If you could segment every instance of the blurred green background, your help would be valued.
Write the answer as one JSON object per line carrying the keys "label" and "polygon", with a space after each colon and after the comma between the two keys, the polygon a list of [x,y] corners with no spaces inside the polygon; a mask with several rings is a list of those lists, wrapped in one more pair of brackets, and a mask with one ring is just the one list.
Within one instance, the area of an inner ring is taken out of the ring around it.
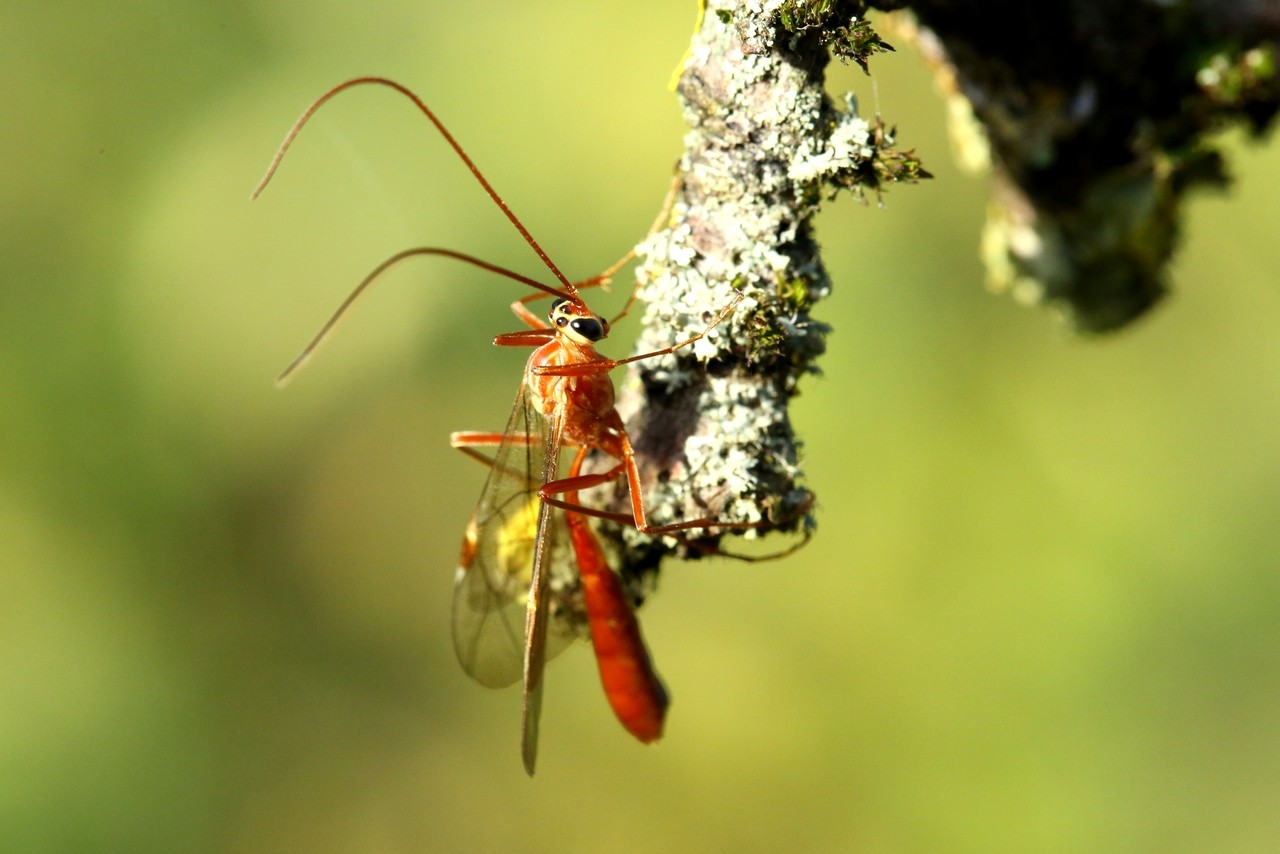
{"label": "blurred green background", "polygon": [[[1280,244],[1275,241],[1280,152],[1231,139],[1236,189],[1193,203],[1171,300],[1133,330],[1098,342],[1071,339],[1046,315],[984,293],[976,256],[985,185],[952,168],[940,102],[911,50],[876,60],[881,109],[938,180],[890,192],[885,211],[841,199],[819,221],[837,291],[816,313],[835,328],[821,378],[808,379],[795,409],[822,529],[807,550],[779,564],[671,564],[644,615],[648,638],[675,699],[665,739],[655,748],[633,744],[606,709],[586,647],[568,652],[550,669],[539,777],[526,780],[517,756],[518,693],[481,690],[455,666],[448,631],[453,564],[483,471],[446,446],[449,430],[502,427],[524,357],[487,344],[511,327],[512,285],[441,263],[421,262],[393,273],[287,392],[271,382],[355,282],[387,254],[422,242],[454,247],[539,276],[540,266],[421,117],[388,91],[349,92],[320,114],[262,201],[246,199],[284,131],[307,101],[349,75],[388,74],[422,93],[571,277],[594,274],[643,234],[662,197],[683,127],[667,81],[687,42],[695,4],[447,3],[10,3],[0,9],[3,312],[0,317],[0,848],[6,851],[406,852],[436,850],[1264,851],[1280,847]],[[832,89],[855,88],[871,110],[868,79],[837,67]],[[635,327],[622,327],[608,352],[624,355]]]}

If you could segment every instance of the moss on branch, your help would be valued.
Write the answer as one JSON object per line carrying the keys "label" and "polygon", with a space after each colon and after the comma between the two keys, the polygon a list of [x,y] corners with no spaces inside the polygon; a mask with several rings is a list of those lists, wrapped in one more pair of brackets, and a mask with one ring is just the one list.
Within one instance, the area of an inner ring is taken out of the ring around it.
{"label": "moss on branch", "polygon": [[1196,187],[1223,187],[1228,177],[1214,137],[1223,129],[1236,124],[1259,136],[1270,127],[1280,102],[1276,63],[1280,10],[1276,3],[1239,0],[1110,3],[1097,0],[1064,0],[1031,4],[1007,0],[917,0],[909,5],[919,23],[908,21],[896,32],[921,50],[934,67],[961,125],[958,138],[970,140],[968,160],[990,161],[994,197],[981,247],[991,286],[1029,303],[1049,305],[1082,332],[1118,330],[1145,313],[1167,293],[1168,264],[1175,250],[1187,194]]}

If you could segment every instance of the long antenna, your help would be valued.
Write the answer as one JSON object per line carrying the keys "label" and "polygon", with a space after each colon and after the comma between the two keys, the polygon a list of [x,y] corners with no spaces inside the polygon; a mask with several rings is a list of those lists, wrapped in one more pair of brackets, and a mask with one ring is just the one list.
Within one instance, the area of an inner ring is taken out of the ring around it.
{"label": "long antenna", "polygon": [[276,379],[277,387],[284,387],[298,371],[304,366],[319,347],[329,336],[338,323],[371,285],[393,266],[410,257],[434,255],[447,257],[464,262],[524,284],[554,296],[563,296],[561,292],[549,286],[510,270],[463,253],[448,249],[435,247],[418,247],[400,251],[382,262],[359,283],[303,350]]}
{"label": "long antenna", "polygon": [[412,101],[431,122],[463,161],[490,197],[506,216],[546,266],[564,286],[568,293],[576,299],[579,295],[577,289],[556,265],[492,186],[453,136],[420,97],[403,85],[384,77],[360,77],[343,82],[324,93],[306,109],[286,135],[263,177],[251,194],[251,199],[256,199],[270,182],[285,154],[303,127],[323,104],[341,92],[359,85],[372,84],[385,86],[399,92]]}

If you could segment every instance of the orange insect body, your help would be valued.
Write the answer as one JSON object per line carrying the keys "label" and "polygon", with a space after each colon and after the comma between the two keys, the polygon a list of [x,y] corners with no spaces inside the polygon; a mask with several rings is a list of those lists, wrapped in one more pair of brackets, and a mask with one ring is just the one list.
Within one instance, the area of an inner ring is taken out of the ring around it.
{"label": "orange insect body", "polygon": [[[606,370],[612,365],[595,350],[592,341],[562,334],[532,352],[525,367],[534,406],[544,417],[551,418],[558,412],[563,413],[564,427],[563,437],[566,443],[599,447],[616,458],[622,457],[617,438],[624,433],[623,424],[615,408],[615,388]],[[584,304],[566,300],[555,305],[552,317],[565,319],[570,327],[575,317],[588,323],[604,323],[602,336],[607,333],[607,322],[591,314]],[[587,371],[594,365],[606,366],[602,371],[595,373],[568,374],[558,372],[575,365]]]}
{"label": "orange insect body", "polygon": [[[593,346],[609,334],[609,321],[591,312],[579,295],[580,288],[602,284],[631,257],[631,253],[603,275],[574,284],[563,275],[426,104],[406,87],[385,78],[358,78],[336,86],[314,102],[293,126],[253,195],[265,188],[299,130],[323,103],[341,91],[364,83],[385,86],[405,95],[425,114],[563,287],[554,287],[454,250],[424,247],[399,252],[370,272],[281,377],[284,381],[304,363],[358,296],[390,266],[415,255],[445,256],[493,272],[540,291],[513,304],[514,313],[531,328],[495,337],[496,345],[536,347],[527,361],[524,379],[506,431],[453,433],[451,444],[490,466],[490,473],[463,539],[455,585],[453,631],[455,650],[465,671],[485,686],[502,687],[523,678],[522,755],[527,772],[534,771],[544,663],[580,633],[573,588],[557,569],[576,564],[581,601],[607,699],[625,728],[644,743],[660,737],[669,698],[652,665],[632,608],[587,519],[588,515],[636,527],[645,533],[664,534],[719,525],[704,519],[654,526],[646,519],[636,458],[614,403],[616,393],[608,372],[623,364],[669,354],[698,341],[724,320],[742,298],[739,294],[700,334],[665,349],[617,360],[602,357]],[[582,505],[578,492],[613,482],[625,477],[630,495],[630,513],[612,512]],[[581,473],[588,454],[595,449],[617,463],[591,475]],[[533,314],[525,303],[545,295],[557,297],[545,321]],[[566,477],[559,476],[560,452],[574,450]],[[494,448],[492,459],[476,449]]]}
{"label": "orange insect body", "polygon": [[585,517],[568,511],[566,518],[580,575],[594,650],[602,683],[609,702],[619,720],[628,731],[642,742],[648,743],[660,738],[669,701],[667,691],[651,665],[638,623],[617,578],[608,565],[603,552]]}
{"label": "orange insect body", "polygon": [[[575,636],[579,627],[561,611],[572,607],[558,599],[549,579],[556,567],[571,560],[577,565],[582,603],[606,697],[623,727],[646,743],[660,737],[669,697],[652,665],[633,611],[585,516],[593,515],[635,523],[631,516],[584,507],[577,491],[606,483],[634,469],[634,456],[614,404],[615,390],[608,372],[620,363],[598,354],[593,343],[608,334],[609,322],[593,313],[579,298],[558,298],[545,323],[518,303],[514,311],[533,329],[496,336],[495,343],[505,346],[534,346],[508,428],[502,433],[456,433],[452,444],[477,457],[476,448],[496,445],[490,473],[463,542],[454,603],[454,642],[463,669],[485,685],[505,685],[523,675],[525,688],[523,756],[530,773],[535,763],[542,670],[546,660]],[[594,448],[620,461],[611,470],[597,474],[580,473],[588,453]],[[566,478],[558,477],[560,451],[576,449]],[[512,606],[524,605],[527,617],[524,632],[518,632]],[[517,590],[529,592],[521,603]],[[532,562],[529,578],[523,573]]]}

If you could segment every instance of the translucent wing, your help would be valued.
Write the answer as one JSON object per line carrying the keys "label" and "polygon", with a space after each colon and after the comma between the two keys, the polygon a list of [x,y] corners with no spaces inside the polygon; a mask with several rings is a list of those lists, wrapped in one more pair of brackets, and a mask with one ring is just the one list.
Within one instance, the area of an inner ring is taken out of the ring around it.
{"label": "translucent wing", "polygon": [[[526,388],[522,385],[501,443],[492,461],[489,475],[464,537],[456,578],[453,605],[453,637],[456,655],[465,672],[486,687],[504,687],[520,680],[524,670],[526,614],[541,503],[538,495],[546,461],[546,421],[529,405]],[[551,659],[585,631],[579,583],[563,513],[551,513],[546,527],[547,598],[549,618],[544,658]]]}

